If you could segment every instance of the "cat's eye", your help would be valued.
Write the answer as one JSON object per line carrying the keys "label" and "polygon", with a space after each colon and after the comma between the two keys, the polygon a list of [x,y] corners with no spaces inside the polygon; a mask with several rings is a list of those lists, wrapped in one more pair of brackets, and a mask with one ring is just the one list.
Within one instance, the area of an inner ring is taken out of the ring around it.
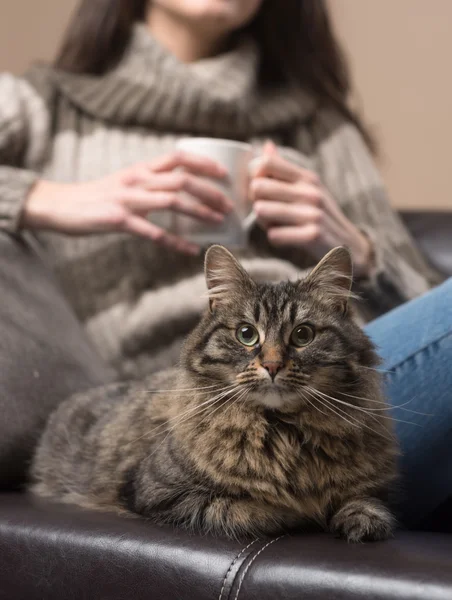
{"label": "cat's eye", "polygon": [[252,346],[256,345],[259,340],[259,335],[256,329],[252,325],[243,324],[238,328],[236,332],[236,336],[239,342],[246,346]]}
{"label": "cat's eye", "polygon": [[298,347],[302,347],[306,346],[312,342],[315,336],[315,332],[314,327],[308,324],[303,324],[296,327],[291,334],[290,341],[294,346]]}

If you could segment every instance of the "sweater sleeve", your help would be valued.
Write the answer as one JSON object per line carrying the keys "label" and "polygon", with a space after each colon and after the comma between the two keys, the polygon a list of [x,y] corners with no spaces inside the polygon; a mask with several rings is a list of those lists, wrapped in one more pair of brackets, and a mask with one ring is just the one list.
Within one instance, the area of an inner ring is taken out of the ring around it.
{"label": "sweater sleeve", "polygon": [[9,74],[0,74],[0,230],[16,232],[20,225],[20,218],[24,203],[30,190],[39,178],[39,170],[48,144],[50,119],[45,102],[32,85],[24,79],[17,78]]}
{"label": "sweater sleeve", "polygon": [[355,126],[331,111],[324,111],[319,114],[315,127],[317,143],[316,149],[319,174],[328,190],[340,205],[345,215],[369,237],[373,245],[374,265],[371,274],[366,278],[356,281],[355,289],[375,315],[380,314],[425,292],[441,280],[441,276],[427,264],[401,220],[392,208],[381,178],[370,153],[360,133]]}

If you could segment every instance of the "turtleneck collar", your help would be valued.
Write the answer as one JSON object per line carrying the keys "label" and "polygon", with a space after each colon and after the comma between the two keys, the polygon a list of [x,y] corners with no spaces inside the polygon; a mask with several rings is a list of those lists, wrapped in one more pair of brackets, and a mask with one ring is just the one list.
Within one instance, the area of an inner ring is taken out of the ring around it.
{"label": "turtleneck collar", "polygon": [[315,104],[311,97],[298,88],[288,86],[282,89],[261,89],[258,82],[259,60],[258,48],[251,38],[242,38],[233,49],[220,55],[188,64],[181,62],[154,39],[144,24],[136,24],[133,30],[130,42],[120,62],[106,74],[101,76],[76,75],[60,71],[55,73],[57,83],[63,93],[83,111],[97,118],[121,125],[149,127],[164,131],[197,135],[209,135],[244,139],[257,135],[266,135],[298,123],[312,114]]}
{"label": "turtleneck collar", "polygon": [[[164,48],[154,38],[144,23],[135,25],[129,46],[114,72],[120,77],[130,82],[146,85],[154,87],[163,80],[177,80],[191,87],[198,87],[201,93],[207,93],[213,97],[235,100],[252,93],[256,86],[256,79],[259,67],[259,54],[255,42],[248,37],[240,39],[235,47],[229,51],[214,57],[204,59],[190,63],[183,63]],[[213,88],[208,84],[214,84]]]}

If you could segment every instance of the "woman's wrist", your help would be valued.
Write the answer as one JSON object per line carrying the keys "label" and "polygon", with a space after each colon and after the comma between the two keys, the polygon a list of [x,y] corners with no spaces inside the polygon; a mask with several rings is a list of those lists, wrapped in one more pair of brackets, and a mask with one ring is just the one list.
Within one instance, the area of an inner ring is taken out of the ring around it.
{"label": "woman's wrist", "polygon": [[31,189],[25,202],[21,219],[21,228],[32,230],[47,229],[51,228],[51,215],[56,203],[69,186],[68,184],[57,183],[45,180],[38,180]]}
{"label": "woman's wrist", "polygon": [[354,260],[354,274],[357,279],[364,279],[370,277],[370,276],[375,265],[375,256],[373,242],[364,232],[360,231],[361,243],[361,248]]}

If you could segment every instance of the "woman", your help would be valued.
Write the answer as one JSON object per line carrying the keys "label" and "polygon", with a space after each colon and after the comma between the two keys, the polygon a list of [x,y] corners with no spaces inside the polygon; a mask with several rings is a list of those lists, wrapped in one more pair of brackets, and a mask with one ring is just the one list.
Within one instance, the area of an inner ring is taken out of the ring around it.
{"label": "woman", "polygon": [[[250,271],[263,279],[289,277],[309,267],[330,248],[345,243],[352,251],[356,275],[355,290],[364,298],[357,310],[366,321],[426,292],[439,278],[428,268],[389,204],[369,151],[370,139],[361,121],[347,106],[349,82],[346,65],[332,33],[324,2],[316,0],[274,2],[255,0],[83,0],[69,28],[55,67],[36,67],[22,80],[3,75],[0,87],[0,226],[7,231],[32,230],[53,256],[57,273],[68,297],[104,358],[124,373],[138,375],[175,362],[182,338],[195,324],[204,305],[200,249],[161,227],[158,212],[166,209],[208,221],[221,221],[231,208],[229,200],[202,177],[225,178],[225,170],[213,161],[173,151],[178,138],[186,134],[247,140],[264,147],[262,157],[252,175],[249,192],[258,220],[247,249],[240,253]],[[382,334],[398,324],[413,326],[414,318],[409,308],[368,326],[392,369],[391,356],[401,361],[424,346]],[[451,288],[439,288],[432,300],[420,300],[425,323]],[[448,495],[447,486],[411,517],[414,523]],[[405,378],[395,378],[389,392],[397,404],[405,401]],[[452,318],[448,319],[428,346],[449,335]],[[409,370],[406,376],[412,383],[420,375]],[[427,364],[422,374],[434,375],[433,365]],[[399,430],[403,442],[406,429]]]}

